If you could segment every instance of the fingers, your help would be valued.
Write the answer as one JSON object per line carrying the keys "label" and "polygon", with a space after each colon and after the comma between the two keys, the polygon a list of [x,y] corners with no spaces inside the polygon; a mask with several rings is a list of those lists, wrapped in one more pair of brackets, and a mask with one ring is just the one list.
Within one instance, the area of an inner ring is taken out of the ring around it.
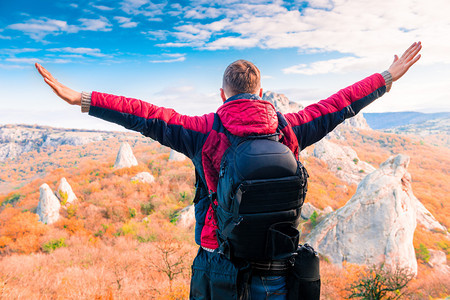
{"label": "fingers", "polygon": [[402,58],[406,61],[408,61],[414,58],[421,49],[422,47],[420,40],[418,43],[413,43],[405,52],[402,56]]}
{"label": "fingers", "polygon": [[45,77],[44,76],[44,81],[56,92],[58,90],[59,86],[55,83],[49,79]]}
{"label": "fingers", "polygon": [[56,82],[57,80],[52,76],[50,72],[47,71],[44,67],[37,63],[35,65],[38,71],[41,75],[42,76],[45,78],[47,78],[51,79],[51,80]]}
{"label": "fingers", "polygon": [[420,54],[418,55],[413,59],[406,64],[406,65],[408,69],[414,64],[421,58],[421,55]]}
{"label": "fingers", "polygon": [[409,68],[417,62],[421,57],[419,53],[422,48],[421,41],[412,44],[403,54],[400,58],[396,55],[394,57],[394,61],[388,70],[391,74],[394,82],[400,78],[407,72]]}
{"label": "fingers", "polygon": [[404,57],[410,52],[411,52],[414,47],[416,47],[417,43],[415,42],[403,53],[402,57]]}

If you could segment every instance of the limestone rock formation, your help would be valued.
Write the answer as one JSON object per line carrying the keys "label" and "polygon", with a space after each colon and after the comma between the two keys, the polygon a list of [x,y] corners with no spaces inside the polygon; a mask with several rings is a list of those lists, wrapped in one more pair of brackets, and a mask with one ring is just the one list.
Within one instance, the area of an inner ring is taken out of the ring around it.
{"label": "limestone rock formation", "polygon": [[345,120],[344,122],[339,125],[331,132],[327,134],[326,138],[329,139],[333,138],[338,139],[345,139],[345,134],[344,136],[343,132],[348,131],[356,131],[360,129],[367,130],[371,130],[371,129],[366,120],[363,114],[361,112],[356,115],[355,116]]}
{"label": "limestone rock formation", "polygon": [[68,182],[67,181],[65,177],[61,178],[60,183],[57,190],[56,195],[61,202],[61,203],[65,203],[70,204],[68,203],[73,203],[77,198]]}
{"label": "limestone rock formation", "polygon": [[118,168],[118,169],[122,168],[126,168],[138,165],[137,161],[135,157],[129,144],[125,142],[126,143],[122,143],[118,153],[116,159],[114,166],[114,168]]}
{"label": "limestone rock formation", "polygon": [[308,220],[310,218],[314,211],[318,212],[320,210],[313,205],[308,202],[307,202],[303,204],[301,212],[301,216],[304,220]]}
{"label": "limestone rock formation", "polygon": [[171,149],[169,157],[169,161],[184,161],[187,157],[183,154],[172,149]]}
{"label": "limestone rock formation", "polygon": [[325,215],[332,212],[334,210],[329,206],[326,207],[322,210],[318,208],[308,202],[307,202],[303,204],[301,212],[301,216],[304,220],[308,220],[314,212],[315,210],[318,215]]}
{"label": "limestone rock formation", "polygon": [[429,230],[436,230],[444,232],[447,232],[447,229],[437,221],[431,213],[426,209],[422,203],[418,200],[417,203],[417,222]]}
{"label": "limestone rock formation", "polygon": [[394,267],[404,267],[417,274],[417,263],[413,246],[413,237],[416,225],[417,200],[411,189],[410,178],[407,168],[409,163],[409,157],[404,155],[398,155],[390,158],[381,165],[379,169],[366,176],[360,183],[354,196],[341,208],[331,213],[314,228],[306,240],[317,250],[328,258],[333,264],[340,264],[344,261],[360,264],[377,264],[383,262],[387,265]]}
{"label": "limestone rock formation", "polygon": [[61,208],[60,202],[54,194],[48,185],[44,183],[40,187],[40,192],[39,203],[37,209],[37,213],[39,216],[39,221],[40,221],[46,224],[51,224],[57,221],[60,217],[59,212],[60,206]]}
{"label": "limestone rock formation", "polygon": [[136,181],[144,183],[153,183],[155,180],[154,176],[152,175],[148,172],[143,172],[139,173],[133,177],[132,176],[131,181]]}
{"label": "limestone rock formation", "polygon": [[190,205],[181,210],[177,221],[177,223],[178,225],[184,228],[189,228],[195,225],[195,209],[194,205]]}
{"label": "limestone rock formation", "polygon": [[296,102],[290,101],[284,94],[280,94],[273,92],[269,91],[265,91],[263,95],[262,99],[270,102],[275,106],[276,110],[281,112],[282,113],[286,113],[297,112],[303,109],[303,105],[300,104]]}
{"label": "limestone rock formation", "polygon": [[447,260],[446,255],[443,251],[433,250],[429,250],[430,256],[428,263],[433,268],[438,270],[443,273],[447,274],[447,276],[450,275],[450,268],[447,264]]}
{"label": "limestone rock formation", "polygon": [[362,112],[359,112],[358,114],[353,117],[350,118],[345,120],[343,123],[344,126],[348,126],[352,128],[356,128],[361,129],[370,130],[371,128],[368,124]]}
{"label": "limestone rock formation", "polygon": [[376,169],[369,164],[360,160],[355,151],[350,146],[342,146],[331,142],[325,139],[323,139],[316,143],[313,154],[316,157],[326,162],[330,170],[334,172],[338,178],[350,184],[357,184],[368,174],[374,171]]}

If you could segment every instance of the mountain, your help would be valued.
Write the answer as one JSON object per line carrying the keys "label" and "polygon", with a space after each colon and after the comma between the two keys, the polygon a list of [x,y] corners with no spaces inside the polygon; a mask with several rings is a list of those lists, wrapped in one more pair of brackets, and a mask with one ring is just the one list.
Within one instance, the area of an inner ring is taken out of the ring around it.
{"label": "mountain", "polygon": [[263,93],[262,99],[270,102],[275,106],[276,110],[281,112],[282,113],[296,112],[304,108],[303,105],[293,101],[291,101],[283,94],[279,94],[274,92],[268,91],[267,91]]}
{"label": "mountain", "polygon": [[450,112],[434,113],[425,113],[415,112],[409,111],[411,112],[395,112],[373,113],[364,113],[365,118],[367,122],[372,129],[385,129],[408,125],[414,124],[418,124],[426,122],[431,120],[442,119],[450,119]]}
{"label": "mountain", "polygon": [[78,146],[93,142],[101,141],[114,136],[120,135],[120,133],[101,131],[87,130],[71,129],[55,128],[46,126],[32,125],[0,125],[0,161],[4,161],[7,159],[13,159],[18,157],[22,154],[35,150],[39,152],[41,151],[54,152],[59,146],[66,145]]}

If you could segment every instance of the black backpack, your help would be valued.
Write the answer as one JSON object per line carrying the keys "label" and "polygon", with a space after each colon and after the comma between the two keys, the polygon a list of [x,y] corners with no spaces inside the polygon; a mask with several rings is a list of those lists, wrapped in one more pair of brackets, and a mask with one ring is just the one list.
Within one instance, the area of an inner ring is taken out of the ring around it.
{"label": "black backpack", "polygon": [[280,133],[267,135],[240,137],[233,135],[224,128],[225,133],[231,144],[222,157],[218,182],[217,193],[210,196],[217,217],[219,252],[230,258],[238,258],[253,261],[265,261],[285,259],[291,257],[297,250],[299,239],[298,225],[302,206],[306,193],[308,175],[305,168],[295,157],[290,149],[279,141]]}

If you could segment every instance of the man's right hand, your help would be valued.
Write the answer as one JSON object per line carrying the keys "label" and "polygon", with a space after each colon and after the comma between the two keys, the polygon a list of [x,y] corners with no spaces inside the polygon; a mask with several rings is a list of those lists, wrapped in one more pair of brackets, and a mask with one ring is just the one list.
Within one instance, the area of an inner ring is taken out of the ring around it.
{"label": "man's right hand", "polygon": [[61,99],[72,105],[81,105],[81,93],[73,90],[67,87],[59,82],[43,67],[37,63],[35,65],[38,71],[42,76],[44,80]]}
{"label": "man's right hand", "polygon": [[421,56],[419,53],[422,47],[421,43],[420,41],[412,44],[403,54],[400,58],[396,55],[394,57],[394,61],[388,70],[391,74],[393,81],[395,81],[399,79],[407,72],[409,68],[419,60]]}

